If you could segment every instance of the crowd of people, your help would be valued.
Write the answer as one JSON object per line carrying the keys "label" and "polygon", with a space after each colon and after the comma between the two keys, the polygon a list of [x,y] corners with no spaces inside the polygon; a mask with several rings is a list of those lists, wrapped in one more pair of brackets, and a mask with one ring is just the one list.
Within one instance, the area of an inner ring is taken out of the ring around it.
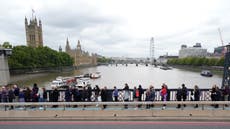
{"label": "crowd of people", "polygon": [[[153,85],[150,85],[148,89],[143,89],[140,84],[137,88],[135,85],[133,89],[130,89],[128,84],[126,83],[123,89],[118,89],[115,85],[113,90],[107,90],[107,86],[101,88],[97,85],[93,88],[90,86],[82,88],[84,89],[79,89],[75,87],[67,87],[64,91],[64,102],[81,102],[100,101],[105,102],[109,101],[113,101],[117,102],[120,100],[119,97],[122,97],[122,101],[128,102],[132,100],[138,102],[144,101],[148,101],[152,102],[155,101],[156,95],[156,91]],[[28,87],[24,88],[20,88],[16,85],[6,87],[4,86],[0,88],[0,102],[8,103],[17,102],[56,102],[60,101],[60,91],[57,87],[53,87],[52,90],[47,90],[43,87],[40,87],[35,83],[32,88]],[[189,91],[185,85],[186,84],[182,84],[176,91],[176,101],[189,101],[187,100],[195,101],[200,101],[201,92],[198,86],[196,84],[193,89],[190,89],[190,98],[188,98]],[[225,101],[229,101],[230,90],[228,85],[220,89],[218,86],[214,85],[210,91],[212,101],[218,101],[222,100]],[[161,101],[170,101],[170,90],[167,85],[163,83],[160,90]],[[155,105],[146,105],[146,109],[152,107]],[[181,106],[187,107],[183,105],[178,104],[176,108],[181,108]],[[141,105],[137,105],[136,109],[142,106]],[[103,109],[107,107],[107,105],[103,105]],[[124,108],[128,108],[128,105],[124,105]],[[212,105],[217,108],[218,108],[218,105]],[[119,91],[122,91],[122,94],[119,94]],[[197,103],[194,108],[198,107]],[[163,105],[163,109],[167,106]],[[14,106],[9,107],[12,109]],[[56,105],[52,107],[57,107]]]}

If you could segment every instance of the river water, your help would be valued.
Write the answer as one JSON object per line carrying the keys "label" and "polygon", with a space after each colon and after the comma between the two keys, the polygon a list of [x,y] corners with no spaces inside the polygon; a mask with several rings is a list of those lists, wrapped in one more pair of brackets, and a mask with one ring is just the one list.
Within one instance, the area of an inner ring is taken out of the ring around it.
{"label": "river water", "polygon": [[137,66],[133,64],[129,64],[128,66],[122,65],[114,66],[116,65],[102,66],[94,67],[81,69],[68,73],[54,73],[32,74],[12,76],[11,81],[21,86],[32,86],[33,83],[37,83],[40,86],[44,86],[49,88],[50,82],[58,76],[74,76],[87,73],[100,72],[101,74],[101,78],[93,80],[90,80],[93,88],[96,84],[102,87],[106,86],[110,89],[116,86],[119,88],[123,88],[125,83],[128,83],[131,89],[135,86],[142,85],[143,88],[148,88],[151,84],[156,88],[161,88],[162,83],[166,83],[169,88],[177,88],[183,83],[189,88],[193,88],[195,84],[202,88],[211,88],[212,85],[216,84],[221,87],[222,75],[215,75],[212,77],[204,77],[200,75],[200,72],[189,71],[180,69],[173,68],[172,70],[163,70],[158,67],[139,65]]}

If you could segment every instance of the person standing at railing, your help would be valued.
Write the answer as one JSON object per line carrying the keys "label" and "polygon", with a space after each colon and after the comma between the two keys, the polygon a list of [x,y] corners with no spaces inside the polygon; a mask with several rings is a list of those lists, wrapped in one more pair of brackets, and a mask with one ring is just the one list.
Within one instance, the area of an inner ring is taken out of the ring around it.
{"label": "person standing at railing", "polygon": [[32,90],[32,102],[38,102],[39,101],[39,97],[38,92],[39,89],[36,83],[34,83]]}
{"label": "person standing at railing", "polygon": [[[150,101],[151,93],[150,89],[146,89],[146,93],[145,96],[146,94],[145,101],[149,102]],[[150,104],[147,104],[146,107],[146,109],[149,109],[150,108]]]}
{"label": "person standing at railing", "polygon": [[[182,91],[181,87],[178,87],[177,91],[176,96],[177,101],[181,101],[182,99]],[[178,103],[177,108],[181,108],[181,104],[179,104]]]}
{"label": "person standing at railing", "polygon": [[73,101],[75,102],[79,102],[81,100],[80,97],[80,93],[77,87],[73,87],[71,92],[73,97]]}
{"label": "person standing at railing", "polygon": [[[9,103],[13,103],[13,101],[15,98],[14,92],[12,87],[9,87],[8,94],[8,99]],[[12,106],[10,106],[10,110],[11,110],[15,107]]]}
{"label": "person standing at railing", "polygon": [[[230,90],[228,85],[225,85],[223,88],[223,93],[224,101],[229,101],[229,98]],[[227,106],[229,105],[224,105]]]}
{"label": "person standing at railing", "polygon": [[[165,83],[164,84],[163,82],[162,87],[160,91],[161,99],[162,101],[166,101],[167,99],[167,89]],[[166,107],[165,103],[162,108],[164,110]]]}
{"label": "person standing at railing", "polygon": [[[135,87],[137,86],[134,86],[133,93],[133,98],[134,102],[137,102],[139,98],[140,92],[139,94],[139,90]],[[135,109],[139,108],[138,107],[138,105],[137,105]]]}
{"label": "person standing at railing", "polygon": [[[144,91],[141,85],[139,85],[138,89],[139,93],[138,100],[140,103],[142,100],[142,96],[144,93]],[[138,105],[139,109],[141,106],[142,105]]]}
{"label": "person standing at railing", "polygon": [[168,87],[165,83],[166,91],[167,89],[167,94],[166,101],[170,101],[170,96],[171,92],[169,88],[168,90]]}
{"label": "person standing at railing", "polygon": [[[221,91],[217,85],[216,90],[216,101],[221,101],[222,99],[220,98],[222,98],[221,94],[222,95]],[[217,104],[216,103],[215,108],[218,108],[220,106]]]}
{"label": "person standing at railing", "polygon": [[31,102],[31,89],[28,87],[26,87],[25,92],[25,102]]}
{"label": "person standing at railing", "polygon": [[95,97],[95,98],[96,103],[98,100],[99,95],[100,97],[100,89],[98,85],[95,85],[94,89]]}
{"label": "person standing at railing", "polygon": [[114,89],[112,93],[113,93],[114,101],[117,102],[118,102],[118,88],[117,90],[116,86],[114,86]]}
{"label": "person standing at railing", "polygon": [[43,94],[43,102],[47,102],[47,92],[45,87],[42,88]]}
{"label": "person standing at railing", "polygon": [[[186,86],[184,85],[186,84],[182,84],[182,100],[185,101],[187,100],[188,90]],[[184,107],[186,107],[186,104],[184,104]]]}
{"label": "person standing at railing", "polygon": [[[41,87],[38,89],[38,93],[36,94],[38,94],[38,98],[39,102],[44,102],[44,97],[43,99],[44,95],[43,97],[44,93],[44,92],[42,88]],[[40,105],[39,109],[43,109],[43,107],[44,106]]]}
{"label": "person standing at railing", "polygon": [[[220,92],[218,86],[214,85],[211,90],[211,100],[214,101],[219,101]],[[217,104],[212,106],[216,107],[214,108],[218,108],[218,105]]]}
{"label": "person standing at railing", "polygon": [[[55,88],[54,86],[54,90],[52,91],[52,95],[53,99],[52,97],[53,101],[54,102],[58,102],[58,101],[60,94],[56,86]],[[55,108],[59,106],[57,105],[53,105],[54,108],[55,106]]]}
{"label": "person standing at railing", "polygon": [[89,101],[90,103],[92,94],[92,90],[91,86],[88,86],[87,89],[87,101]]}
{"label": "person standing at railing", "polygon": [[[106,85],[101,91],[101,98],[102,102],[106,102],[107,100],[108,94]],[[103,108],[101,109],[105,109],[107,106],[108,105],[103,105]]]}
{"label": "person standing at railing", "polygon": [[0,104],[2,101],[2,88],[0,86]]}
{"label": "person standing at railing", "polygon": [[[20,103],[26,102],[25,101],[25,93],[24,89],[20,89],[19,91],[19,95],[18,98]],[[18,107],[24,109],[26,107],[24,106],[20,106]]]}
{"label": "person standing at railing", "polygon": [[82,96],[82,101],[85,102],[87,101],[88,97],[88,93],[86,87],[83,87],[82,94],[81,92]]}
{"label": "person standing at railing", "polygon": [[138,101],[142,101],[142,96],[144,93],[144,91],[141,85],[139,85],[138,90],[139,92]]}
{"label": "person standing at railing", "polygon": [[[193,97],[194,98],[190,100],[193,101],[200,101],[200,90],[198,86],[196,85],[195,85],[193,90],[191,91],[191,95],[195,96]],[[198,108],[198,104],[197,103],[194,107],[194,108]]]}
{"label": "person standing at railing", "polygon": [[65,102],[71,102],[72,96],[71,95],[71,91],[69,87],[70,86],[68,86],[65,91]]}
{"label": "person standing at railing", "polygon": [[22,89],[20,89],[19,94],[19,102],[25,102],[25,93],[23,92],[26,92]]}
{"label": "person standing at railing", "polygon": [[[123,97],[125,102],[128,102],[130,97],[130,93],[128,84],[126,82],[124,89],[123,90],[123,94],[124,96]],[[125,103],[124,108],[127,109],[128,107],[127,103],[126,105]]]}
{"label": "person standing at railing", "polygon": [[217,95],[216,90],[216,85],[213,85],[210,92],[211,94],[211,101],[216,101],[216,93]]}
{"label": "person standing at railing", "polygon": [[19,102],[19,92],[20,90],[17,85],[14,85],[13,87],[14,91],[14,95],[15,97],[14,102]]}
{"label": "person standing at railing", "polygon": [[44,102],[44,97],[43,99],[44,95],[44,92],[42,88],[40,87],[38,91],[38,94],[39,102]]}
{"label": "person standing at railing", "polygon": [[[155,101],[155,95],[156,97],[155,93],[155,90],[153,85],[150,85],[150,101],[153,101],[151,102]],[[149,106],[151,107],[155,106],[153,105],[153,104]]]}
{"label": "person standing at railing", "polygon": [[7,87],[3,86],[2,89],[2,98],[1,96],[2,100],[3,103],[7,103],[8,101],[8,92]]}

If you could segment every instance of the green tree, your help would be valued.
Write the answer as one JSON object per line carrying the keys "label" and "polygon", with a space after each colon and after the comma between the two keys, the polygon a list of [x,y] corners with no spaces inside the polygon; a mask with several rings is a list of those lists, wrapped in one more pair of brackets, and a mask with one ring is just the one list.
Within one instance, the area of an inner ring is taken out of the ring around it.
{"label": "green tree", "polygon": [[224,57],[221,57],[218,61],[216,65],[219,66],[224,66]]}
{"label": "green tree", "polygon": [[58,52],[48,47],[41,47],[35,48],[24,46],[17,46],[13,48],[12,52],[12,56],[9,57],[9,67],[12,68],[32,68],[49,67],[68,66],[69,66],[73,65],[73,59],[67,54],[62,52]]}
{"label": "green tree", "polygon": [[4,42],[2,46],[2,47],[7,48],[12,48],[12,45],[8,42]]}
{"label": "green tree", "polygon": [[218,58],[213,58],[197,57],[186,57],[188,58],[184,58],[174,59],[168,60],[168,62],[166,63],[173,65],[184,65],[199,66],[203,66],[201,65],[208,66],[223,66],[224,64],[224,58],[216,59]]}

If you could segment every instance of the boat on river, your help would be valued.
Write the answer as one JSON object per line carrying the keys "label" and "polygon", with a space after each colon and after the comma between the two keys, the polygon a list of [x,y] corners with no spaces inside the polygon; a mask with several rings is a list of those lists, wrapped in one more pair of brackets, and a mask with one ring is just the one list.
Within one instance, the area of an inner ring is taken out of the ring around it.
{"label": "boat on river", "polygon": [[202,76],[208,77],[212,77],[213,75],[211,71],[207,70],[202,70],[200,74]]}
{"label": "boat on river", "polygon": [[58,87],[56,88],[62,87],[66,85],[66,83],[59,79],[55,80],[54,79],[51,83],[51,87]]}
{"label": "boat on river", "polygon": [[100,72],[95,72],[97,73],[91,73],[90,76],[91,79],[97,79],[101,77]]}
{"label": "boat on river", "polygon": [[161,66],[160,69],[165,70],[171,70],[173,68],[166,66]]}

